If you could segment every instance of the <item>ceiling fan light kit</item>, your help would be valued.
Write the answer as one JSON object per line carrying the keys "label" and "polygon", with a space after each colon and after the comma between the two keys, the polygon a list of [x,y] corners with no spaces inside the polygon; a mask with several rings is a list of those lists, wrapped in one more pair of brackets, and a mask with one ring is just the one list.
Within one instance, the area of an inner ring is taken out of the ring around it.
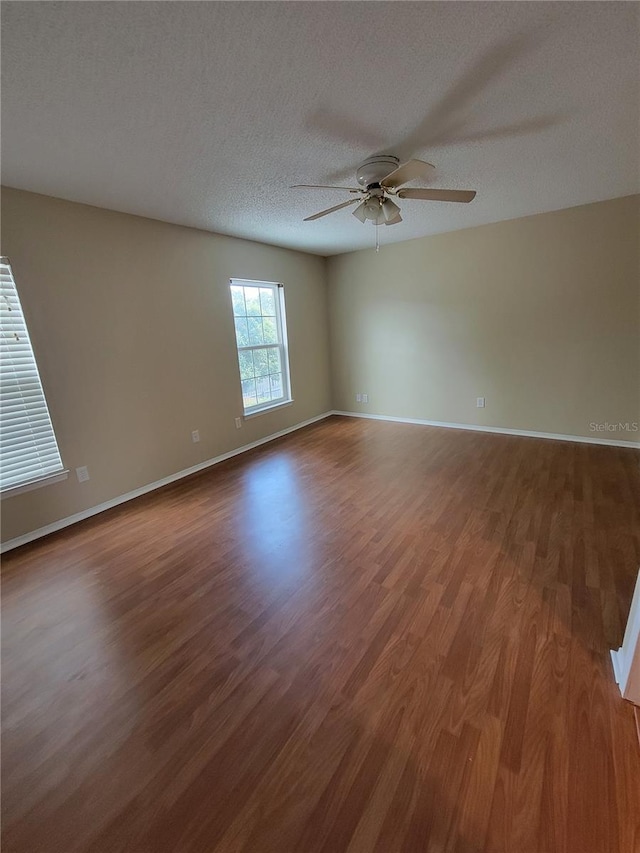
{"label": "ceiling fan light kit", "polygon": [[360,202],[352,213],[363,223],[370,222],[376,225],[393,225],[401,222],[400,208],[390,197],[449,202],[470,203],[476,195],[476,191],[417,188],[401,188],[403,184],[416,179],[430,180],[435,172],[435,167],[428,162],[412,159],[401,165],[398,157],[391,155],[376,155],[365,160],[356,171],[356,179],[358,187],[341,187],[318,185],[297,185],[291,188],[322,189],[338,189],[354,194],[357,198],[349,200],[305,218],[304,221],[312,221],[353,204]]}
{"label": "ceiling fan light kit", "polygon": [[390,198],[384,198],[381,193],[379,196],[374,196],[364,201],[353,211],[353,215],[357,217],[362,223],[369,221],[376,225],[391,225],[402,221],[400,214],[400,208]]}

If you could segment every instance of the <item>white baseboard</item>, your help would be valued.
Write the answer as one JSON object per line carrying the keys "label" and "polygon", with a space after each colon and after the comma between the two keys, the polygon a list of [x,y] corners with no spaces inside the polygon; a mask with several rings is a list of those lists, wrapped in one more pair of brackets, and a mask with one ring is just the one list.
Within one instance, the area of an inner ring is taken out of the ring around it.
{"label": "white baseboard", "polygon": [[430,420],[398,417],[385,415],[369,414],[334,410],[331,414],[343,416],[368,419],[455,429],[529,437],[591,444],[640,449],[640,442],[571,435],[549,433],[499,427],[443,422]]}
{"label": "white baseboard", "polygon": [[0,544],[0,554],[50,534],[121,504],[195,473],[333,415],[429,426],[557,440],[640,449],[640,442],[622,441],[512,429],[399,417],[334,410],[326,412],[288,428],[213,458],[80,512]]}
{"label": "white baseboard", "polygon": [[328,411],[315,417],[311,418],[273,434],[178,472],[100,504],[0,544],[0,554],[8,551],[50,534],[140,496],[219,463],[331,416],[334,412]]}

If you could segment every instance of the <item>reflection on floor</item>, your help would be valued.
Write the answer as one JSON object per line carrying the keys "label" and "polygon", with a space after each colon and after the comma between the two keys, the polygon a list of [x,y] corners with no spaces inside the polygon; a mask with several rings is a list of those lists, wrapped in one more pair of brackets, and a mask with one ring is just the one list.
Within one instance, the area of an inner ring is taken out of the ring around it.
{"label": "reflection on floor", "polygon": [[349,419],[332,418],[7,555],[3,579],[4,689],[4,852],[249,851],[256,853],[479,851],[518,853],[628,853],[640,849],[640,761],[632,707],[621,700],[612,676],[609,649],[619,645],[640,557],[638,454],[630,450]]}

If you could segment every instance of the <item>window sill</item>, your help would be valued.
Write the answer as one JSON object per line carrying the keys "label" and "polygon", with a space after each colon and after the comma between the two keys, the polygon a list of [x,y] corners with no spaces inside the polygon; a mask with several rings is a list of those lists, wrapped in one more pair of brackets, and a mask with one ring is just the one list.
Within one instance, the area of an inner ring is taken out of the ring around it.
{"label": "window sill", "polygon": [[12,497],[22,493],[37,489],[58,482],[68,479],[69,471],[66,469],[50,475],[24,483],[8,487],[0,492],[0,501]]}
{"label": "window sill", "polygon": [[284,401],[255,410],[248,413],[244,414],[244,419],[247,420],[272,411],[292,405],[294,401],[293,399],[285,400]]}

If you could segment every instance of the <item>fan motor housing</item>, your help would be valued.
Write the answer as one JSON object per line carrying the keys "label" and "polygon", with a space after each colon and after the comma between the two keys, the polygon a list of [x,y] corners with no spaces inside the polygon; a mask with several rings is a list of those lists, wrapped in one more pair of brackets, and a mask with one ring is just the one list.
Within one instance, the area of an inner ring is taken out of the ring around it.
{"label": "fan motor housing", "polygon": [[377,184],[389,174],[397,168],[399,164],[399,158],[391,155],[378,155],[367,159],[359,166],[356,172],[356,178],[359,185],[364,187],[368,187],[373,184]]}

